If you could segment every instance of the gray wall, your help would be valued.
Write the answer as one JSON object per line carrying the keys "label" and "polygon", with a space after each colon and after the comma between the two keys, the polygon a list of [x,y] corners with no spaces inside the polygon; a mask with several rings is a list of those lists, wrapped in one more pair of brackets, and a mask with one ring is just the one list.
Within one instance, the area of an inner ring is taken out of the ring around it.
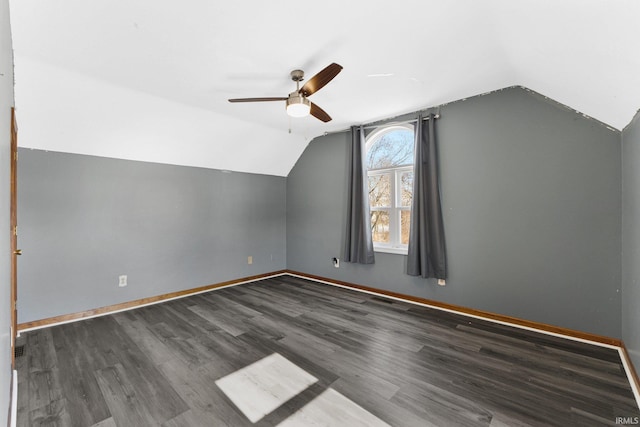
{"label": "gray wall", "polygon": [[[376,265],[366,266],[342,263],[340,269],[332,268],[331,256],[342,257],[348,133],[318,137],[308,147],[287,178],[246,174],[21,149],[19,215],[23,256],[20,263],[19,322],[26,322],[286,268],[360,284],[603,335],[621,338],[621,157],[620,134],[538,95],[518,87],[442,106],[438,129],[442,170],[443,201],[450,271],[447,287],[404,275],[406,256],[378,253]],[[119,274],[128,274],[129,287],[117,288]],[[248,255],[254,256],[254,265],[246,265]]]}
{"label": "gray wall", "polygon": [[[20,149],[19,188],[19,214],[20,242],[23,253],[19,267],[18,319],[20,323],[109,305],[283,269],[286,265],[286,178],[240,173],[225,173],[215,170],[157,164],[33,150]],[[118,275],[128,275],[128,287],[118,288]],[[253,265],[248,265],[247,256],[253,256]]]}
{"label": "gray wall", "polygon": [[13,79],[13,64],[11,31],[9,19],[9,0],[0,0],[0,231],[0,275],[0,417],[0,423],[4,424],[9,412],[11,372],[11,348],[10,329],[11,325],[10,298],[10,266],[11,260],[9,232],[10,222],[10,138],[11,108],[14,104]]}
{"label": "gray wall", "polygon": [[640,114],[637,114],[634,120],[624,129],[622,137],[623,203],[622,220],[622,338],[628,349],[636,369],[640,369]]}
{"label": "gray wall", "polygon": [[345,133],[319,137],[310,144],[288,176],[287,187],[287,265],[289,269],[473,308],[612,337],[621,337],[620,305],[621,245],[621,157],[620,134],[527,90],[512,88],[444,106],[436,128],[439,139],[444,217],[448,250],[449,278],[446,288],[405,274],[406,256],[376,252],[376,265],[341,264],[339,269],[333,268],[330,257],[341,256],[344,225],[347,144],[350,137]]}

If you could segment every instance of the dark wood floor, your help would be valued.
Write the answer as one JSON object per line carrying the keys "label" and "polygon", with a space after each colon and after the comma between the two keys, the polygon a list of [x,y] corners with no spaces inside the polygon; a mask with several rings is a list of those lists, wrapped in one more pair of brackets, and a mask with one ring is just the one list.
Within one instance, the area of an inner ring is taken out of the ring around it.
{"label": "dark wood floor", "polygon": [[[392,426],[497,426],[550,425],[565,426],[616,425],[616,417],[634,417],[640,415],[617,351],[514,328],[288,276],[282,276],[98,318],[23,333],[24,355],[16,359],[19,373],[18,426],[274,426],[330,387]],[[316,383],[253,425],[217,386],[214,381],[276,352],[318,379]]]}

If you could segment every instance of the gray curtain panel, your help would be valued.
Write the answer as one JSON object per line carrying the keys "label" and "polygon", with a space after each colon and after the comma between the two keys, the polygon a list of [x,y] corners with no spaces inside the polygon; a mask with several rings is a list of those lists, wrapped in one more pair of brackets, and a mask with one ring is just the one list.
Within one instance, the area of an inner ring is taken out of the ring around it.
{"label": "gray curtain panel", "polygon": [[412,207],[407,265],[407,274],[413,276],[420,276],[424,278],[432,278],[445,279],[447,275],[444,229],[440,195],[438,157],[435,129],[435,119],[433,114],[429,114],[426,121],[421,114],[416,124],[415,139],[414,179]]}
{"label": "gray curtain panel", "polygon": [[367,171],[365,165],[365,140],[363,127],[352,126],[351,131],[352,136],[351,147],[351,155],[348,179],[347,226],[345,235],[344,254],[343,258],[345,262],[365,264],[373,264],[375,261],[370,220]]}

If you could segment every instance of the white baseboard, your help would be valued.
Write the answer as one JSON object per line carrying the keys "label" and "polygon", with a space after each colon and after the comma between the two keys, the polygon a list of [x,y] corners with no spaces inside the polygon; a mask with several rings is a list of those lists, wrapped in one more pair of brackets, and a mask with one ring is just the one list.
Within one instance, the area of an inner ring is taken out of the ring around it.
{"label": "white baseboard", "polygon": [[13,370],[12,387],[11,393],[12,393],[11,399],[10,418],[10,427],[16,427],[17,419],[17,408],[18,392],[17,394],[18,386],[18,374],[17,370]]}

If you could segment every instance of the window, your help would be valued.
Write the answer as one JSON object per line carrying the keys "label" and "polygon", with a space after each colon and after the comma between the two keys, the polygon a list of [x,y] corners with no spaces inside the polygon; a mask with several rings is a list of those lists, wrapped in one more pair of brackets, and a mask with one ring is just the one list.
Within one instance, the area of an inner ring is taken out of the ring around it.
{"label": "window", "polygon": [[378,252],[407,253],[409,236],[413,183],[414,131],[412,127],[395,125],[380,129],[372,133],[367,139],[366,147],[367,151],[366,158],[372,233],[374,248]]}

